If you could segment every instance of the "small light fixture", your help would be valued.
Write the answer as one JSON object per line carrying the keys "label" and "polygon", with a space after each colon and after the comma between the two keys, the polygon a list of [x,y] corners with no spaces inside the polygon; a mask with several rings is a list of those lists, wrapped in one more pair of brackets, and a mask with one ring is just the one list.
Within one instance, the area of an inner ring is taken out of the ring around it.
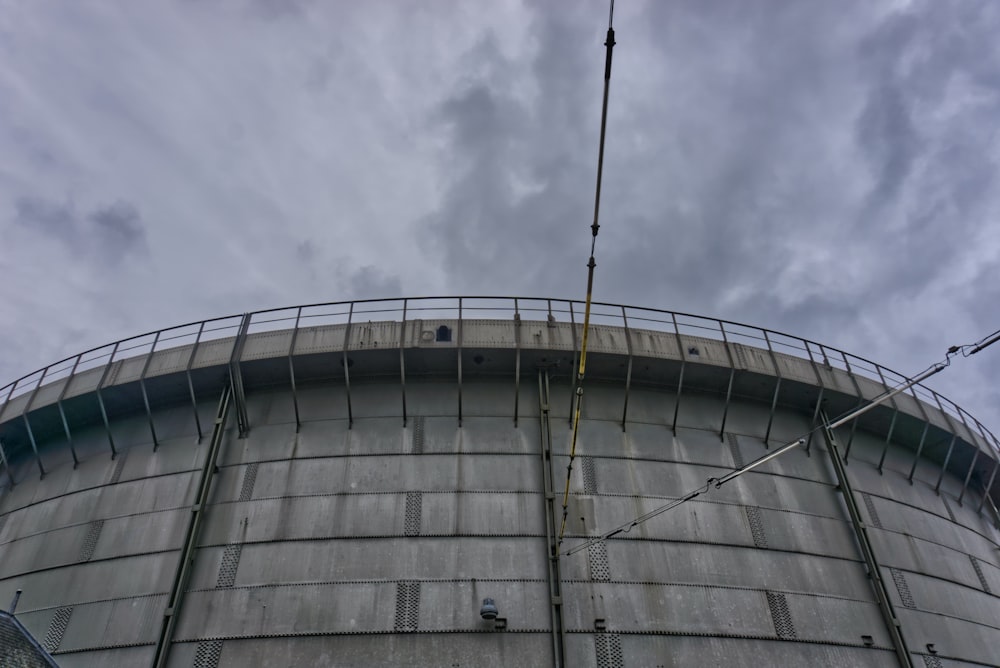
{"label": "small light fixture", "polygon": [[491,598],[484,598],[480,612],[481,618],[488,620],[495,620],[498,615],[498,609],[493,599]]}

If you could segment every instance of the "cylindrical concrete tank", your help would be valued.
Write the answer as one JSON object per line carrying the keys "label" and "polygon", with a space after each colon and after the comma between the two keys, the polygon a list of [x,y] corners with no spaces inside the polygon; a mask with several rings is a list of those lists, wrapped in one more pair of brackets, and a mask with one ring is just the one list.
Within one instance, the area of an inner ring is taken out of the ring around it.
{"label": "cylindrical concrete tank", "polygon": [[[498,666],[637,667],[713,665],[980,666],[1000,664],[1000,534],[996,509],[998,442],[987,429],[955,405],[923,388],[904,393],[830,435],[815,427],[896,385],[903,377],[873,363],[803,339],[728,322],[633,307],[596,305],[562,555],[553,560],[569,459],[570,423],[583,311],[581,303],[536,299],[451,298],[343,303],[263,312],[172,328],[86,352],[8,385],[0,396],[0,602],[23,590],[16,616],[63,666]],[[807,445],[611,539],[569,556],[564,551],[675,499],[803,434]],[[496,602],[496,620],[480,615],[486,598]]]}

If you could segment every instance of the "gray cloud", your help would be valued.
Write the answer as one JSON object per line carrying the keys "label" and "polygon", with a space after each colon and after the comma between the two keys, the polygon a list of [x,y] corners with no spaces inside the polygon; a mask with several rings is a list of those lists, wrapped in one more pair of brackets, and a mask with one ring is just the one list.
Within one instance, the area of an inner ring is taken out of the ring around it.
{"label": "gray cloud", "polygon": [[[7,281],[0,293],[19,324],[0,329],[12,355],[0,357],[0,373],[20,374],[79,348],[181,321],[272,306],[358,297],[477,293],[583,298],[590,241],[604,53],[606,3],[496,2],[487,13],[475,4],[260,2],[135,5],[96,13],[79,4],[54,10],[37,3],[0,43],[0,140],[13,153],[0,169],[0,224],[19,254],[0,258]],[[1000,15],[992,4],[955,1],[808,3],[730,0],[707,3],[619,3],[595,289],[595,298],[710,315],[772,327],[855,352],[905,372],[921,369],[951,346],[997,328],[1000,196],[995,125],[1000,113]],[[999,354],[984,353],[939,375],[935,385],[997,425]]]}

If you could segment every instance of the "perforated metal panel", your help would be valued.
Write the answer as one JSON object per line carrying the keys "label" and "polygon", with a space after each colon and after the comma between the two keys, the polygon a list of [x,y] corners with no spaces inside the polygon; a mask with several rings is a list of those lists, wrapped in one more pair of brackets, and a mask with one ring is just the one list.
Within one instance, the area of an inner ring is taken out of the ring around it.
{"label": "perforated metal panel", "polygon": [[727,439],[732,455],[733,461],[737,469],[744,466],[744,460],[741,453],[736,435],[731,433],[727,433]]}
{"label": "perforated metal panel", "polygon": [[797,636],[795,628],[785,595],[781,593],[767,591],[765,593],[776,633],[779,638],[786,639],[795,639]]}
{"label": "perforated metal panel", "polygon": [[943,664],[940,658],[930,655],[923,655],[924,665],[925,663],[925,668],[943,668]]}
{"label": "perforated metal panel", "polygon": [[600,633],[594,636],[595,648],[595,655],[597,668],[624,668],[620,634]]}
{"label": "perforated metal panel", "polygon": [[394,630],[398,632],[416,631],[418,627],[420,600],[420,582],[397,582],[395,617]]}
{"label": "perforated metal panel", "polygon": [[422,508],[422,492],[407,492],[404,525],[404,534],[407,536],[419,536],[421,530]]}
{"label": "perforated metal panel", "polygon": [[588,554],[590,569],[591,579],[597,581],[610,581],[610,572],[606,542],[600,542],[588,547]]}
{"label": "perforated metal panel", "polygon": [[992,592],[978,559],[971,555],[969,555],[970,561],[984,591],[991,594]]}
{"label": "perforated metal panel", "polygon": [[581,467],[584,485],[584,493],[592,495],[597,493],[597,476],[593,457],[586,456],[581,458]]}
{"label": "perforated metal panel", "polygon": [[104,520],[97,520],[90,523],[88,530],[83,543],[79,557],[79,561],[83,562],[91,560],[104,524]]}
{"label": "perforated metal panel", "polygon": [[413,454],[421,454],[424,452],[425,438],[425,418],[422,416],[418,416],[413,419],[413,428],[411,452]]}
{"label": "perforated metal panel", "polygon": [[120,480],[124,469],[127,453],[122,453],[117,456],[116,461],[116,465],[111,477],[109,484],[117,484]]}
{"label": "perforated metal panel", "polygon": [[871,524],[877,528],[884,528],[873,501],[870,495],[866,493],[862,493],[863,501],[868,513]]}
{"label": "perforated metal panel", "polygon": [[913,609],[917,607],[913,598],[905,577],[904,573],[898,569],[890,568],[892,578],[897,588],[901,601],[905,607]]}
{"label": "perforated metal panel", "polygon": [[767,538],[761,518],[760,509],[756,506],[744,506],[754,543],[756,547],[764,549],[768,548],[768,543]]}
{"label": "perforated metal panel", "polygon": [[239,498],[239,502],[245,502],[251,500],[256,480],[259,465],[256,461],[246,466]]}
{"label": "perforated metal panel", "polygon": [[200,642],[196,651],[192,667],[195,668],[217,668],[221,655],[223,644],[222,640]]}
{"label": "perforated metal panel", "polygon": [[233,544],[226,547],[221,561],[217,578],[216,588],[228,588],[233,587],[241,556],[243,544]]}
{"label": "perforated metal panel", "polygon": [[66,606],[57,610],[42,641],[42,645],[47,651],[52,652],[58,649],[61,643],[72,614],[74,606]]}

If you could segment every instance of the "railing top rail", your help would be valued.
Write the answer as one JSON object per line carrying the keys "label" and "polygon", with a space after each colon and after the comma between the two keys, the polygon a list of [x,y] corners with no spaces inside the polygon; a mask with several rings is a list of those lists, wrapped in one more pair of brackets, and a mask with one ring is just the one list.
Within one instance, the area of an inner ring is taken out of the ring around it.
{"label": "railing top rail", "polygon": [[[657,308],[595,301],[592,306],[615,309],[601,317],[621,320],[631,316],[633,329],[638,323],[654,325],[651,329],[682,334],[681,329],[697,329],[699,335],[711,334],[732,343],[739,343],[741,339],[765,341],[770,337],[777,337],[778,350],[809,360],[809,347],[850,360],[852,373],[880,382],[882,373],[890,383],[905,381],[906,376],[873,361],[821,343],[783,332],[729,320]],[[569,313],[574,307],[585,305],[582,300],[528,296],[490,295],[445,295],[363,299],[313,303],[264,309],[249,313],[251,320],[265,315],[294,311],[304,319],[310,316],[302,311],[328,307],[354,308],[363,305],[385,305],[377,309],[364,309],[366,313],[402,313],[404,303],[409,313],[420,310],[419,302],[455,302],[451,305],[434,304],[429,310],[452,311],[457,319],[459,311],[459,302],[463,300],[465,313],[486,310],[523,310],[529,312]],[[140,340],[158,336],[164,341],[193,336],[195,332],[176,334],[178,330],[196,327],[204,333],[237,329],[244,314],[231,314],[150,331],[91,348],[38,369],[0,387],[0,397],[5,405],[11,398],[32,390],[40,375],[48,376],[52,369],[61,374],[66,370],[59,365],[77,364],[107,357],[106,365],[114,361],[111,354],[134,349],[141,350],[148,345]],[[957,404],[921,384],[919,393],[962,411]],[[509,304],[507,309],[501,305],[475,306],[468,304],[472,300],[491,300]],[[996,452],[1000,452],[1000,442],[984,425],[982,429]],[[294,315],[256,321],[260,323],[297,320]],[[537,302],[549,303],[548,309],[528,305]],[[234,324],[212,327],[207,325],[233,320]],[[318,314],[335,316],[343,313]]]}

